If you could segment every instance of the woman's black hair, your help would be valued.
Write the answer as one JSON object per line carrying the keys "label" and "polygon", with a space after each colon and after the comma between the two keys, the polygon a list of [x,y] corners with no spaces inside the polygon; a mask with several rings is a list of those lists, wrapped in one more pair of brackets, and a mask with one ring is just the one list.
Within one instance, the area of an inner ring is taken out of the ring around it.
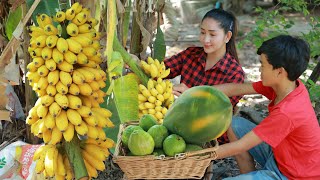
{"label": "woman's black hair", "polygon": [[238,31],[238,25],[237,20],[234,15],[230,12],[225,11],[221,9],[212,9],[205,14],[202,20],[202,23],[204,19],[211,18],[219,22],[220,24],[220,26],[224,31],[227,35],[228,30],[232,32],[232,36],[226,46],[226,51],[231,55],[239,62],[235,43],[235,39],[237,35]]}

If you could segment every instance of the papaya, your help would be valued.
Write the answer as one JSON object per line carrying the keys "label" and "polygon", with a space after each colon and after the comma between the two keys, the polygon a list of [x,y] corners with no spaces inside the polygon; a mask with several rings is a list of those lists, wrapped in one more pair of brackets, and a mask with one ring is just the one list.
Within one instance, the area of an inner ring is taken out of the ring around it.
{"label": "papaya", "polygon": [[172,105],[167,112],[164,118],[163,125],[172,133],[180,135],[187,143],[194,144],[199,144],[204,143],[217,138],[224,134],[230,125],[232,117],[232,105],[228,97],[220,91],[215,88],[211,86],[197,86],[189,89],[184,92]]}

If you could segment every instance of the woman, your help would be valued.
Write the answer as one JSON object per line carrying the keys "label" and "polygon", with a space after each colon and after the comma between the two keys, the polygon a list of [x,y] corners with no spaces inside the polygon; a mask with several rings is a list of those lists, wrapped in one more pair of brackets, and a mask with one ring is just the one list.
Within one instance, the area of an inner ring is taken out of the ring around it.
{"label": "woman", "polygon": [[[199,39],[203,47],[190,47],[183,51],[165,60],[166,68],[170,68],[170,74],[167,78],[173,78],[181,74],[181,84],[175,85],[173,88],[173,93],[177,96],[179,96],[190,87],[204,85],[214,85],[228,83],[244,83],[244,72],[240,66],[235,44],[235,38],[237,34],[237,21],[234,15],[221,9],[214,9],[207,12],[203,18],[200,26],[201,31]],[[235,106],[241,98],[243,96],[235,96],[230,98],[231,103]],[[225,134],[220,138],[218,139],[220,143],[228,142],[226,134]]]}

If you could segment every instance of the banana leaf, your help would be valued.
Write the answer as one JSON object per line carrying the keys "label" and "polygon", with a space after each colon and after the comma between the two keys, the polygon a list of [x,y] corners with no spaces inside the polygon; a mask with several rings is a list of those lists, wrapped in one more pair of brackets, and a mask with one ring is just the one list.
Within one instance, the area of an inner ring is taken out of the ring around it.
{"label": "banana leaf", "polygon": [[11,41],[12,35],[12,34],[16,28],[20,21],[22,17],[22,10],[21,6],[16,9],[17,10],[12,11],[10,10],[8,17],[7,21],[6,19],[5,28],[6,35],[9,41],[10,39]]}
{"label": "banana leaf", "polygon": [[154,55],[153,59],[158,59],[160,63],[161,62],[164,60],[166,52],[166,47],[165,42],[164,35],[158,23],[156,38],[154,42]]}
{"label": "banana leaf", "polygon": [[129,74],[121,77],[115,80],[114,87],[113,91],[116,105],[119,117],[121,123],[124,123],[130,121],[137,120],[138,118],[138,79],[136,75],[132,73]]}
{"label": "banana leaf", "polygon": [[[57,0],[41,0],[37,7],[33,13],[31,17],[34,23],[35,22],[36,24],[36,15],[44,13],[50,16],[51,16],[55,15],[56,11],[56,10],[60,9],[59,6],[59,1]],[[35,0],[27,0],[27,7],[30,8],[34,1]]]}

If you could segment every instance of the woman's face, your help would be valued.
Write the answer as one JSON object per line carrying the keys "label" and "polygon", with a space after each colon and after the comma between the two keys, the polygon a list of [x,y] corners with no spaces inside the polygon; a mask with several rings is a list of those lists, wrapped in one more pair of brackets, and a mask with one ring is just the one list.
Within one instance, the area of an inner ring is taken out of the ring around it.
{"label": "woman's face", "polygon": [[201,25],[201,30],[199,39],[202,44],[204,48],[204,50],[207,54],[212,53],[214,53],[218,51],[226,51],[226,44],[229,40],[223,29],[220,27],[220,23],[212,18],[207,18],[205,19],[204,19]]}

